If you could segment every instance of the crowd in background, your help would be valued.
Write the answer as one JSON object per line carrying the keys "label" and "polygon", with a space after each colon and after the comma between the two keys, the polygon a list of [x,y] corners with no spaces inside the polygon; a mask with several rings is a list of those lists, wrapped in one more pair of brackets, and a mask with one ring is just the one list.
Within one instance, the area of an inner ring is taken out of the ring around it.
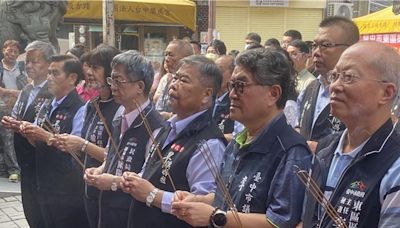
{"label": "crowd in background", "polygon": [[237,227],[397,227],[400,221],[399,189],[400,149],[397,120],[400,57],[394,49],[376,42],[360,42],[358,28],[351,20],[337,16],[324,18],[313,41],[303,41],[299,30],[287,30],[280,39],[270,38],[263,43],[261,38],[255,31],[244,36],[244,50],[229,50],[221,39],[211,41],[203,54],[199,42],[176,39],[168,43],[162,63],[151,62],[139,52],[132,50],[124,51],[102,44],[91,50],[79,44],[59,56],[51,44],[36,40],[25,47],[26,61],[16,61],[22,50],[17,41],[9,40],[3,44],[3,58],[0,65],[1,144],[10,181],[21,182],[23,208],[30,227]]}

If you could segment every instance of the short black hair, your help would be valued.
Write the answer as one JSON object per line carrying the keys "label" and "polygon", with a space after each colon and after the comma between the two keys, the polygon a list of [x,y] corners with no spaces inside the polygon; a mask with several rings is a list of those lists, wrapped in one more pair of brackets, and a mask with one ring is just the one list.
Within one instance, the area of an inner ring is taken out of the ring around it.
{"label": "short black hair", "polygon": [[207,49],[211,46],[216,50],[218,55],[225,55],[227,50],[226,49],[225,43],[223,41],[219,40],[212,40],[207,47]]}
{"label": "short black hair", "polygon": [[292,30],[287,30],[283,35],[283,36],[287,36],[292,37],[293,40],[297,39],[302,40],[302,36],[300,32],[296,30],[290,29]]}
{"label": "short black hair", "polygon": [[104,74],[105,78],[111,76],[111,70],[112,72],[111,66],[111,62],[114,57],[115,56],[121,53],[120,52],[120,51],[114,47],[104,44],[100,44],[93,50],[92,50],[90,54],[89,65],[96,65],[104,67]]}
{"label": "short black hair", "polygon": [[252,40],[258,42],[256,43],[261,44],[261,36],[258,34],[254,32],[251,32],[247,34],[245,38],[246,39]]}
{"label": "short black hair", "polygon": [[86,52],[87,52],[87,48],[83,45],[82,44],[78,44],[71,48],[72,49],[67,50],[67,54],[69,52],[75,56],[79,59],[80,59],[82,55]]}
{"label": "short black hair", "polygon": [[268,39],[265,43],[264,46],[279,47],[280,47],[280,43],[278,39],[274,38],[272,38]]}
{"label": "short black hair", "polygon": [[286,102],[291,95],[291,94],[295,93],[295,71],[292,63],[290,59],[286,53],[282,51],[284,49],[268,48],[259,48],[244,51],[240,53],[236,60],[236,65],[241,66],[248,70],[254,77],[257,84],[262,85],[278,85],[282,88],[282,93],[276,104],[278,108],[282,109],[285,106]]}
{"label": "short black hair", "polygon": [[356,43],[359,41],[360,37],[359,30],[356,24],[351,20],[345,17],[337,16],[331,16],[333,17],[328,17],[321,21],[319,27],[321,28],[334,26],[338,26],[342,28],[346,37],[346,39],[348,43],[347,44],[351,45]]}
{"label": "short black hair", "polygon": [[195,45],[201,50],[201,44],[197,41],[192,40],[191,42],[190,40],[190,44],[194,44]]}
{"label": "short black hair", "polygon": [[294,40],[288,45],[291,46],[292,46],[299,49],[301,53],[308,53],[306,54],[310,53],[310,51],[309,47],[304,41],[300,40]]}
{"label": "short black hair", "polygon": [[82,65],[79,59],[70,55],[55,55],[51,57],[51,61],[49,62],[63,62],[63,70],[67,76],[74,73],[77,75],[77,79],[75,82],[75,87],[83,78],[83,70]]}

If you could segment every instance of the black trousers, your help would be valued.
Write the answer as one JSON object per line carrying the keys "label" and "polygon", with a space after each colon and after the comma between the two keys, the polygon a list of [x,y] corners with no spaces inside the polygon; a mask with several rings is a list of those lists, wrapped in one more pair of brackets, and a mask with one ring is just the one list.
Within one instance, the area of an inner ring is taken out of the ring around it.
{"label": "black trousers", "polygon": [[21,165],[21,191],[22,201],[24,213],[28,223],[31,228],[40,228],[45,227],[44,219],[42,215],[37,197],[36,170],[33,168],[28,168]]}
{"label": "black trousers", "polygon": [[88,221],[85,210],[82,195],[77,194],[75,195],[58,194],[50,192],[43,193],[39,191],[39,200],[40,208],[42,212],[45,222],[45,227],[50,228],[88,228],[89,226]]}

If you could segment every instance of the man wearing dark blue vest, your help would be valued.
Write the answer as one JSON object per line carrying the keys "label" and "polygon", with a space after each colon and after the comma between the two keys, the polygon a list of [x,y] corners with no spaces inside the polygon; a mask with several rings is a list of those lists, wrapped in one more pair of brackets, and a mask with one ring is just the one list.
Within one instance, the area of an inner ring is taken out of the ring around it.
{"label": "man wearing dark blue vest", "polygon": [[65,55],[51,57],[51,63],[48,69],[48,90],[55,98],[43,104],[38,113],[34,124],[27,122],[23,122],[20,127],[21,131],[35,147],[36,159],[36,171],[38,190],[38,197],[40,208],[45,221],[45,227],[51,228],[56,227],[88,227],[88,224],[83,204],[81,184],[82,178],[79,163],[75,161],[71,155],[57,149],[57,134],[64,133],[80,135],[82,126],[83,116],[83,102],[74,88],[83,77],[82,66],[80,62],[76,58]]}
{"label": "man wearing dark blue vest", "polygon": [[124,173],[123,178],[124,191],[129,192],[134,199],[131,209],[129,227],[141,228],[150,227],[169,227],[174,228],[191,226],[170,214],[174,191],[183,190],[197,194],[204,195],[215,190],[215,183],[212,172],[205,161],[199,144],[209,148],[215,161],[219,164],[225,147],[223,134],[211,117],[212,105],[216,95],[221,86],[221,74],[214,62],[203,56],[192,55],[181,60],[182,65],[173,77],[169,90],[169,103],[175,115],[168,120],[168,125],[160,130],[149,152],[149,157],[146,162],[143,170],[140,174],[129,172]]}
{"label": "man wearing dark blue vest", "polygon": [[342,52],[347,48],[359,40],[359,34],[358,27],[349,19],[343,17],[335,16],[326,18],[320,23],[319,30],[312,45],[312,54],[316,69],[320,74],[317,79],[310,83],[306,88],[299,96],[297,101],[299,109],[299,127],[300,133],[307,140],[311,150],[314,151],[319,140],[324,137],[337,131],[343,130],[343,126],[339,120],[330,114],[329,97],[327,76],[329,71],[331,71],[337,62]]}
{"label": "man wearing dark blue vest", "polygon": [[219,172],[220,177],[218,187],[216,191],[205,196],[200,196],[178,191],[173,204],[173,213],[179,218],[196,227],[263,227],[267,228],[284,227],[295,227],[301,220],[302,208],[305,188],[294,173],[298,169],[310,169],[311,154],[304,139],[289,125],[282,110],[290,94],[295,91],[295,72],[288,56],[283,51],[272,48],[259,48],[245,51],[239,54],[236,59],[236,65],[229,84],[229,95],[231,100],[230,111],[231,118],[242,123],[246,128],[233,139],[227,146]]}
{"label": "man wearing dark blue vest", "polygon": [[[400,222],[400,181],[399,177],[400,167],[400,138],[391,119],[391,109],[399,87],[399,80],[398,76],[400,57],[396,50],[381,43],[375,42],[360,42],[348,48],[343,54],[329,77],[330,85],[330,103],[332,114],[343,122],[347,128],[344,132],[332,135],[320,141],[317,150],[317,156],[312,171],[312,176],[337,213],[332,219],[309,193],[306,199],[304,220],[304,227],[335,227],[335,221],[342,221],[348,227],[397,227]],[[366,98],[366,93],[371,95]]]}
{"label": "man wearing dark blue vest", "polygon": [[120,186],[123,172],[140,172],[145,160],[146,154],[146,147],[149,147],[151,143],[150,137],[154,131],[158,131],[164,122],[162,116],[157,112],[153,103],[151,103],[148,97],[153,80],[154,73],[150,62],[146,58],[136,51],[128,51],[114,57],[111,63],[112,69],[111,77],[107,77],[107,82],[111,87],[112,94],[116,102],[123,106],[122,113],[116,114],[116,119],[113,120],[112,133],[112,139],[107,146],[107,154],[106,159],[100,167],[90,168],[85,171],[85,182],[101,190],[99,202],[99,216],[98,227],[110,228],[115,227],[126,227],[128,222],[129,209],[131,204],[132,198],[129,194],[121,191]]}
{"label": "man wearing dark blue vest", "polygon": [[4,127],[14,130],[14,146],[18,163],[21,169],[21,191],[23,207],[26,219],[30,227],[35,228],[44,227],[44,222],[39,206],[37,196],[36,169],[36,153],[32,152],[36,149],[19,132],[21,121],[34,122],[39,108],[46,102],[53,97],[48,91],[47,84],[47,74],[51,56],[56,53],[54,48],[51,44],[40,41],[35,41],[26,46],[26,70],[29,78],[33,81],[23,88],[18,98],[10,116],[4,117],[2,121]]}

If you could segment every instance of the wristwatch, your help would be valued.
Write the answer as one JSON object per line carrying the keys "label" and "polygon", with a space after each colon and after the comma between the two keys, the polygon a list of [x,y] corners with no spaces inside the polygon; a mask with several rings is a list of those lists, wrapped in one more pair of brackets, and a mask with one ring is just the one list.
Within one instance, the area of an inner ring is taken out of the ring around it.
{"label": "wristwatch", "polygon": [[154,188],[148,195],[146,198],[146,204],[148,207],[152,207],[151,206],[159,190],[158,188]]}
{"label": "wristwatch", "polygon": [[111,186],[111,190],[113,191],[117,191],[118,189],[117,177],[113,177],[113,180]]}
{"label": "wristwatch", "polygon": [[211,215],[210,220],[210,227],[217,228],[221,228],[225,226],[227,222],[226,213],[226,212],[218,208],[216,208]]}

